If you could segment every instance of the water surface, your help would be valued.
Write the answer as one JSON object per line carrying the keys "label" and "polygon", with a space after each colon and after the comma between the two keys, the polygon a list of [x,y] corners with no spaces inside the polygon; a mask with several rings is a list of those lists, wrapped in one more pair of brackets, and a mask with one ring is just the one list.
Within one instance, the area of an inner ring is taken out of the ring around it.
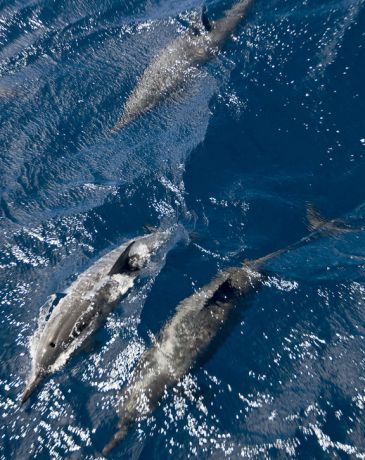
{"label": "water surface", "polygon": [[[365,225],[364,175],[365,171],[364,64],[365,5],[363,0],[296,1],[292,0],[257,0],[251,14],[217,58],[202,69],[178,97],[171,98],[116,135],[108,133],[121,114],[122,105],[151,58],[187,26],[190,12],[202,8],[198,0],[171,1],[3,0],[0,4],[0,335],[0,451],[1,459],[94,459],[115,430],[118,395],[140,355],[173,312],[178,302],[210,280],[219,270],[288,245],[306,234],[305,203],[313,203],[325,216],[340,218],[357,228]],[[334,238],[325,238],[273,261],[267,267],[268,279],[257,294],[238,305],[237,314],[218,350],[169,393],[150,419],[135,429],[113,454],[114,458],[160,459],[165,458],[365,458],[364,418],[365,398],[365,325],[364,230]],[[195,237],[175,244],[156,270],[138,284],[113,313],[98,336],[92,353],[80,353],[46,383],[24,408],[18,403],[30,370],[30,339],[37,327],[40,308],[53,292],[61,292],[91,263],[120,242],[144,233],[143,224],[167,225],[179,222]],[[219,18],[231,2],[207,1],[209,16]]]}

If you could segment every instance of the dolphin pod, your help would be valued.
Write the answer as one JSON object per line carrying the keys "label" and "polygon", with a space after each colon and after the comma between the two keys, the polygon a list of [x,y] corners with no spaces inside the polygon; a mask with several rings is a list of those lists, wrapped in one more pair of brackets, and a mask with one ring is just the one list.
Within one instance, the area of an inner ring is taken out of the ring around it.
{"label": "dolphin pod", "polygon": [[[157,407],[165,393],[189,372],[223,329],[240,299],[256,291],[265,277],[262,268],[269,260],[305,245],[322,236],[354,231],[337,221],[323,219],[314,209],[309,207],[307,213],[311,233],[293,244],[265,256],[225,270],[198,291],[179,303],[173,316],[167,321],[154,345],[143,353],[122,392],[118,409],[119,421],[117,431],[103,449],[105,456],[122,441],[137,422],[145,420]],[[56,372],[72,355],[103,323],[108,315],[133,286],[137,278],[172,237],[173,229],[158,231],[129,241],[108,253],[97,261],[77,279],[67,290],[36,335],[32,352],[32,372],[22,396],[22,404],[26,401],[46,376]],[[206,63],[214,57],[247,14],[254,0],[240,0],[219,20],[210,23],[205,15],[185,33],[167,46],[148,66],[125,103],[123,113],[112,131],[117,131],[157,105],[165,98],[179,89],[199,65]]]}
{"label": "dolphin pod", "polygon": [[247,14],[253,0],[241,0],[225,13],[224,17],[216,21],[209,22],[203,13],[203,17],[185,33],[171,43],[157,55],[143,73],[137,85],[126,101],[122,116],[111,130],[115,132],[119,130],[139,116],[153,108],[169,95],[174,93],[189,77],[199,65],[206,63],[214,57]]}
{"label": "dolphin pod", "polygon": [[78,348],[84,343],[86,339],[102,325],[107,316],[130,289],[141,272],[148,264],[152,257],[171,240],[173,229],[162,231],[156,231],[123,244],[105,255],[97,261],[74,281],[51,313],[43,328],[37,332],[34,349],[31,376],[22,396],[22,404],[26,401],[46,375],[57,371]]}
{"label": "dolphin pod", "polygon": [[144,419],[155,409],[165,392],[174,385],[196,364],[197,358],[203,354],[224,326],[239,298],[247,295],[257,289],[263,277],[260,269],[267,261],[287,252],[298,248],[324,235],[331,235],[344,232],[353,231],[338,221],[324,219],[310,206],[307,211],[307,216],[311,233],[295,243],[256,260],[245,262],[243,266],[230,268],[220,273],[209,283],[179,304],[174,315],[163,328],[155,345],[143,353],[129,381],[122,391],[118,410],[119,414],[118,430],[111,440],[103,449],[103,455],[107,455],[118,443],[124,439],[130,429],[135,423]]}

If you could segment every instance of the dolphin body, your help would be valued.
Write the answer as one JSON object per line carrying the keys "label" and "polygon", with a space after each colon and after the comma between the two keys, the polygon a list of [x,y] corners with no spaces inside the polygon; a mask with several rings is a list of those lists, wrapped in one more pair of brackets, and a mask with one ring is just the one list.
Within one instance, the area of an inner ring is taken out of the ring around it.
{"label": "dolphin body", "polygon": [[293,244],[256,260],[245,262],[243,266],[231,268],[221,272],[209,283],[179,304],[174,315],[163,328],[157,341],[154,346],[143,353],[134,371],[128,384],[123,389],[119,405],[119,417],[118,430],[111,440],[103,449],[103,454],[107,455],[127,434],[130,428],[137,422],[145,419],[155,409],[166,390],[176,384],[195,364],[197,360],[208,348],[225,324],[240,297],[247,295],[257,289],[264,276],[259,269],[265,262],[284,253],[298,248],[322,236],[355,231],[339,221],[323,219],[313,208],[308,208],[307,215],[309,222],[310,234]]}
{"label": "dolphin body", "polygon": [[107,316],[131,288],[142,269],[146,267],[153,257],[170,239],[172,235],[172,229],[163,231],[156,231],[152,234],[140,237],[121,245],[98,260],[74,281],[52,312],[44,326],[39,333],[34,345],[31,376],[22,396],[22,404],[26,401],[46,375],[55,372],[63,365],[76,349],[80,347],[90,335],[102,325]]}
{"label": "dolphin body", "polygon": [[169,95],[175,92],[196,70],[198,66],[207,62],[213,58],[246,15],[254,0],[241,0],[225,13],[224,17],[214,22],[209,22],[204,14],[188,31],[168,45],[150,64],[144,72],[135,88],[125,103],[123,115],[111,131],[116,132],[139,116],[153,108]]}

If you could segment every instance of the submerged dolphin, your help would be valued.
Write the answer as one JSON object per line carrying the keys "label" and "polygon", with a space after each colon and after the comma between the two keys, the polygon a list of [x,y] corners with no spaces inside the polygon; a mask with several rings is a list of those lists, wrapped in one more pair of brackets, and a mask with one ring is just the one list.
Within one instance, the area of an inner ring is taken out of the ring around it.
{"label": "submerged dolphin", "polygon": [[140,115],[148,111],[158,104],[167,96],[175,92],[190,75],[195,72],[196,67],[212,59],[223,45],[246,15],[254,0],[241,0],[225,13],[224,17],[214,22],[209,22],[204,15],[197,25],[192,26],[188,31],[168,45],[150,64],[144,72],[137,85],[125,103],[123,115],[111,131],[115,132],[122,128]]}
{"label": "submerged dolphin", "polygon": [[113,250],[95,262],[91,267],[78,277],[68,289],[51,314],[40,333],[34,348],[31,376],[22,397],[22,404],[26,401],[45,376],[58,370],[77,348],[95,331],[102,325],[106,317],[133,285],[142,270],[156,253],[171,239],[172,230],[156,231],[149,235],[137,238],[122,245]]}
{"label": "submerged dolphin", "polygon": [[139,361],[128,384],[123,389],[119,406],[119,416],[118,431],[107,445],[103,448],[103,454],[107,455],[127,434],[132,425],[139,421],[144,419],[155,409],[166,390],[174,385],[193,367],[197,360],[207,349],[227,321],[239,298],[250,293],[257,288],[264,275],[258,270],[265,262],[286,252],[298,248],[323,235],[351,231],[353,230],[336,221],[327,221],[322,218],[313,209],[309,209],[307,215],[312,233],[293,244],[259,259],[247,262],[242,266],[228,269],[222,272],[208,284],[179,304],[175,314],[167,323],[162,330],[159,338],[153,347],[144,352]]}

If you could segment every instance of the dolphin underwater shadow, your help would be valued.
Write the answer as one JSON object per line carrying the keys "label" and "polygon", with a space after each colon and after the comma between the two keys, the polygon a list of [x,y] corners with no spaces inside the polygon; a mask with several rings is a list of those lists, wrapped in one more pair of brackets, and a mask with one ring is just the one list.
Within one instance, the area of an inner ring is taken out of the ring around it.
{"label": "dolphin underwater shadow", "polygon": [[100,258],[75,280],[61,297],[41,329],[36,332],[32,353],[32,368],[31,375],[21,399],[22,404],[26,401],[46,376],[59,370],[75,351],[81,347],[89,337],[103,325],[107,317],[115,307],[130,290],[133,286],[137,278],[141,276],[151,260],[155,256],[170,243],[176,227],[167,230],[155,231],[151,234],[136,238],[123,244]]}
{"label": "dolphin underwater shadow", "polygon": [[165,392],[174,385],[201,360],[228,324],[238,301],[256,292],[265,276],[261,269],[266,262],[283,254],[301,247],[319,238],[359,230],[348,227],[340,221],[323,219],[312,207],[308,207],[307,216],[310,232],[307,236],[292,244],[255,260],[247,261],[241,266],[229,268],[218,274],[212,281],[184,300],[177,307],[175,313],[162,329],[158,339],[154,345],[143,353],[127,384],[122,391],[118,409],[119,417],[118,430],[102,451],[104,457],[125,438],[132,426],[148,417],[158,405]]}
{"label": "dolphin underwater shadow", "polygon": [[125,103],[122,116],[110,131],[116,132],[144,113],[152,109],[170,95],[177,91],[182,84],[193,74],[197,67],[213,59],[224,44],[247,14],[254,0],[241,0],[228,10],[222,18],[216,21],[209,21],[203,8],[202,17],[196,19],[189,29],[183,34],[172,42],[155,57],[143,73],[136,86]]}

